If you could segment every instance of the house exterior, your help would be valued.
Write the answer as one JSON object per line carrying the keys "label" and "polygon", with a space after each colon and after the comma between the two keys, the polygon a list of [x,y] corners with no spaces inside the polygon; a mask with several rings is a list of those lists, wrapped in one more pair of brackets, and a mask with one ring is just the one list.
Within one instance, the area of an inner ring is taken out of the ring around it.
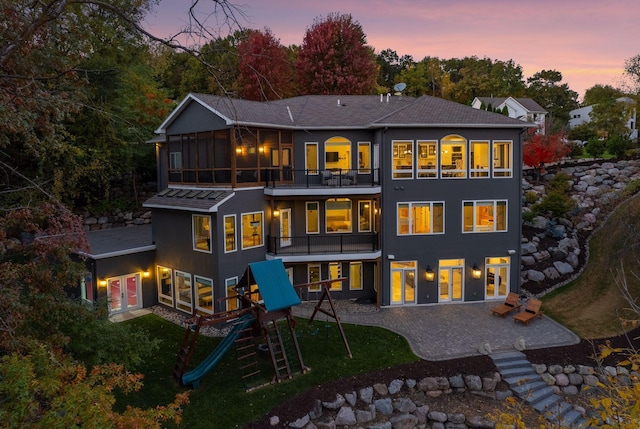
{"label": "house exterior", "polygon": [[479,109],[485,109],[490,106],[501,111],[506,107],[507,108],[509,117],[536,124],[540,133],[544,133],[546,124],[546,116],[548,112],[541,107],[537,102],[530,98],[498,97],[476,97],[472,103],[472,107]]}
{"label": "house exterior", "polygon": [[[590,115],[593,109],[593,105],[587,105],[570,111],[569,127],[573,128],[577,126],[591,121]],[[631,112],[626,125],[629,130],[629,138],[633,139],[637,139],[638,135],[637,124],[637,114],[635,106],[636,102],[629,97],[619,97],[616,102],[627,103],[634,106]]]}
{"label": "house exterior", "polygon": [[[281,258],[293,285],[345,278],[330,285],[333,299],[356,299],[384,306],[435,304],[504,299],[509,291],[519,292],[521,211],[521,148],[523,131],[534,124],[433,97],[365,96],[305,96],[269,102],[247,101],[201,94],[189,94],[158,128],[155,143],[158,164],[159,192],[143,204],[152,211],[153,266],[144,284],[154,288],[155,298],[140,305],[148,306],[159,303],[179,311],[209,313],[236,309],[236,286],[245,287],[243,275],[249,262]],[[318,285],[301,290],[303,300],[315,300],[321,295]]]}

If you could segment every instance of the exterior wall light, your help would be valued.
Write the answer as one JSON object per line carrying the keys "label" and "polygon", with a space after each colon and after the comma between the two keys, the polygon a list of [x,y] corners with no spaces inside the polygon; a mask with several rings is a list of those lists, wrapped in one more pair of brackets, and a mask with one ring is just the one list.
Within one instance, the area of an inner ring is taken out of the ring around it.
{"label": "exterior wall light", "polygon": [[273,212],[273,216],[275,217],[279,217],[280,213],[281,212],[277,209],[274,209]]}
{"label": "exterior wall light", "polygon": [[480,279],[482,274],[482,272],[478,266],[475,262],[472,268],[472,277],[475,279]]}
{"label": "exterior wall light", "polygon": [[435,276],[435,272],[433,271],[429,265],[427,265],[425,272],[425,279],[430,282],[434,281]]}
{"label": "exterior wall light", "polygon": [[98,285],[101,287],[106,287],[107,285],[107,281],[103,279],[98,281]]}
{"label": "exterior wall light", "polygon": [[149,278],[150,274],[151,273],[147,270],[146,269],[143,273],[143,278]]}

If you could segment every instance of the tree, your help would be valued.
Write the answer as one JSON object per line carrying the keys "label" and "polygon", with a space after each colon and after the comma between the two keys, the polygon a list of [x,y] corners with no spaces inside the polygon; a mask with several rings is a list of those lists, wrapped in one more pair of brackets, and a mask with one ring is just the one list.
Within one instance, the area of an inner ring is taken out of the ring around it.
{"label": "tree", "polygon": [[311,28],[307,30],[298,54],[296,65],[296,70],[298,75],[299,89],[300,94],[371,94],[375,89],[377,74],[377,69],[373,49],[366,45],[366,37],[360,24],[349,15],[329,14],[324,20],[316,18]]}
{"label": "tree", "polygon": [[524,164],[534,168],[539,175],[545,165],[559,161],[569,153],[570,148],[564,144],[564,133],[560,132],[546,135],[538,133],[530,129],[526,140],[523,146],[523,160]]}
{"label": "tree", "polygon": [[592,136],[587,141],[585,149],[588,154],[595,158],[601,158],[604,153],[606,149],[606,145],[605,142],[596,136]]}
{"label": "tree", "polygon": [[250,30],[245,38],[238,43],[239,69],[238,86],[240,90],[240,96],[245,99],[260,101],[279,99],[288,97],[292,95],[293,75],[293,67],[288,57],[285,49],[273,35],[269,29],[262,31]]}
{"label": "tree", "polygon": [[625,59],[625,64],[624,71],[625,69],[625,74],[632,78],[632,79],[637,86],[636,90],[640,90],[640,54],[626,60]]}
{"label": "tree", "polygon": [[412,56],[408,55],[399,56],[396,51],[387,48],[376,55],[376,60],[379,70],[377,83],[381,90],[381,92],[391,92],[395,84],[400,82],[404,82],[404,80],[398,78],[399,74],[413,66],[415,63]]}
{"label": "tree", "polygon": [[587,141],[593,137],[597,137],[597,134],[595,128],[591,122],[585,122],[574,127],[569,130],[568,135],[568,139],[573,140],[577,140],[583,142]]}
{"label": "tree", "polygon": [[568,84],[559,84],[562,80],[562,76],[561,72],[554,70],[543,70],[536,73],[531,77],[527,79],[528,86],[525,93],[529,97],[537,101],[543,108],[549,112],[547,123],[547,127],[552,132],[556,132],[564,127],[569,120],[570,111],[575,109],[579,106],[577,101],[578,95],[576,92],[569,89]]}
{"label": "tree", "polygon": [[582,104],[584,106],[594,105],[603,102],[607,103],[621,97],[625,94],[620,90],[608,85],[595,84],[593,87],[586,89]]}

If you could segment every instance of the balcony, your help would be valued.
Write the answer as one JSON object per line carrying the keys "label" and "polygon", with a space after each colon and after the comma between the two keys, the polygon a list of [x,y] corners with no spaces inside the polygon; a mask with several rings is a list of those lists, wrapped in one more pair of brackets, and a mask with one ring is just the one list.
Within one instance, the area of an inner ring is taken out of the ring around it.
{"label": "balcony", "polygon": [[377,233],[369,233],[367,234],[339,234],[317,235],[308,235],[296,237],[287,237],[271,236],[267,237],[267,253],[274,256],[309,255],[332,254],[362,254],[378,252],[380,250],[379,246]]}
{"label": "balcony", "polygon": [[380,184],[379,169],[354,169],[346,170],[342,169],[326,170],[302,170],[288,169],[286,167],[280,170],[274,168],[264,173],[265,180],[265,195],[289,195],[300,194],[300,190],[305,194],[335,194],[339,195],[354,194],[374,194],[380,192]]}

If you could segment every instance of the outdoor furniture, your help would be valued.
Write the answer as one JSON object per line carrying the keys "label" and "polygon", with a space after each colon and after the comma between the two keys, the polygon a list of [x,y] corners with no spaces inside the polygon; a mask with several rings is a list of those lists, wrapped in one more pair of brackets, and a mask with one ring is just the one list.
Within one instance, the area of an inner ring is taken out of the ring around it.
{"label": "outdoor furniture", "polygon": [[332,173],[328,170],[324,170],[320,171],[321,176],[323,185],[330,185],[333,178]]}
{"label": "outdoor furniture", "polygon": [[520,322],[526,325],[533,319],[537,317],[542,317],[543,313],[541,310],[541,305],[542,303],[539,299],[531,298],[528,303],[524,311],[514,316],[514,322]]}
{"label": "outdoor furniture", "polygon": [[519,294],[512,292],[510,292],[507,297],[504,303],[491,309],[492,314],[497,316],[504,317],[509,313],[514,310],[518,309],[522,306],[518,302]]}

